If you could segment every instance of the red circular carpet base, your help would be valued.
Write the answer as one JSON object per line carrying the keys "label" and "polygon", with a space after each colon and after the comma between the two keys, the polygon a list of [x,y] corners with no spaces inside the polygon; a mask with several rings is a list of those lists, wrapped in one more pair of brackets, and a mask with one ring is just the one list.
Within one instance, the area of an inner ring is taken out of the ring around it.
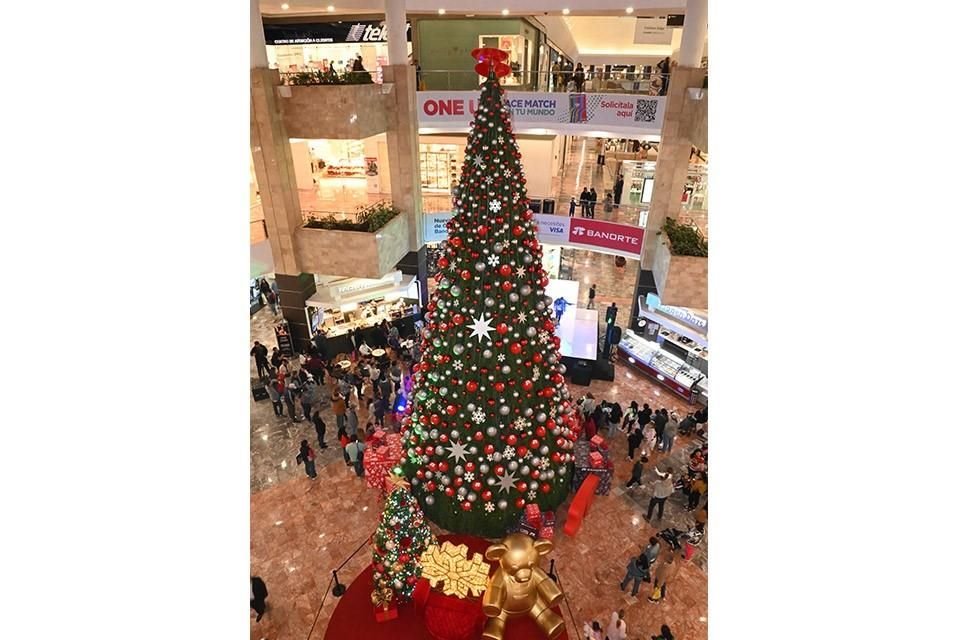
{"label": "red circular carpet base", "polygon": [[[347,591],[340,599],[327,627],[325,640],[341,640],[345,638],[361,638],[365,640],[434,640],[426,629],[423,613],[416,611],[412,601],[398,605],[398,618],[379,624],[374,617],[374,608],[371,601],[373,567],[369,565],[348,587]],[[531,618],[518,618],[507,624],[504,640],[535,640],[545,637]],[[469,548],[468,557],[475,553],[482,554],[492,542],[481,538],[465,535],[439,536],[439,542],[448,541],[455,545],[464,544]],[[475,602],[476,610],[480,611],[480,598],[471,598],[470,602]],[[568,640],[566,630],[558,636],[557,640]],[[482,631],[482,623],[473,637],[479,639]],[[558,607],[554,607],[555,612],[562,614]],[[491,574],[497,569],[495,564],[491,569]],[[440,594],[438,588],[433,594]]]}

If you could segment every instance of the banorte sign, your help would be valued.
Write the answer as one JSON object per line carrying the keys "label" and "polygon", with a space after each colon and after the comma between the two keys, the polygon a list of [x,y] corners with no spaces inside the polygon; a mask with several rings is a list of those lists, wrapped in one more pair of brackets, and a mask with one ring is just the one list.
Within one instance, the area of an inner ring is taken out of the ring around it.
{"label": "banorte sign", "polygon": [[644,230],[643,228],[591,219],[577,218],[570,218],[569,244],[606,249],[619,254],[639,257],[642,251]]}

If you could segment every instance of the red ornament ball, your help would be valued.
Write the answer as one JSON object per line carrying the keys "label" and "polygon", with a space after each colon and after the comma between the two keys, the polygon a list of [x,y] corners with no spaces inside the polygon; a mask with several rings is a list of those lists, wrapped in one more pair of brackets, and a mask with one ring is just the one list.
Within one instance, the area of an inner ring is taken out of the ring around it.
{"label": "red ornament ball", "polygon": [[470,280],[472,276],[471,272],[467,269],[465,269],[460,272],[460,275],[461,279],[466,280]]}
{"label": "red ornament ball", "polygon": [[498,334],[503,335],[504,335],[509,331],[509,327],[504,323],[499,323],[496,329],[496,330]]}
{"label": "red ornament ball", "polygon": [[510,350],[512,354],[516,355],[520,354],[522,350],[522,345],[519,343],[515,342],[510,345]]}
{"label": "red ornament ball", "polygon": [[499,267],[499,272],[502,277],[509,277],[512,272],[512,267],[508,264],[504,264]]}
{"label": "red ornament ball", "polygon": [[524,228],[519,225],[517,225],[513,227],[512,232],[515,237],[520,237],[523,233],[523,229]]}

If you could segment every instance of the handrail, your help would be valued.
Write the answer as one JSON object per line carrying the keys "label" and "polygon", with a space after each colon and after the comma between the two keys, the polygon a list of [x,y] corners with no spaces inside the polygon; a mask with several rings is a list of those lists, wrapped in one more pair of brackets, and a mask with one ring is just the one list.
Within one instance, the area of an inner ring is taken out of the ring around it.
{"label": "handrail", "polygon": [[[580,92],[637,94],[648,95],[659,95],[664,78],[669,82],[669,74],[634,72],[613,72],[595,71],[591,73],[585,73],[582,83],[577,83],[572,73],[562,72],[558,74],[548,71],[516,71],[502,79],[501,83],[506,90],[553,92],[567,92],[568,89]],[[483,78],[474,71],[468,70],[421,69],[417,74],[419,90],[478,90]]]}

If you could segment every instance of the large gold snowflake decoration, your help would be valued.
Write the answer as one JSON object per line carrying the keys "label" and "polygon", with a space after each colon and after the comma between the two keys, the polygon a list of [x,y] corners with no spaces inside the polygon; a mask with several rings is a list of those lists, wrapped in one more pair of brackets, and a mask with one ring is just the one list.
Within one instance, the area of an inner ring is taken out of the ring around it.
{"label": "large gold snowflake decoration", "polygon": [[444,582],[443,591],[444,595],[455,595],[460,598],[466,598],[471,590],[478,597],[485,591],[490,568],[480,553],[475,553],[469,561],[467,557],[468,547],[464,544],[454,545],[447,540],[440,546],[433,544],[428,547],[421,557],[422,577],[429,580],[431,587],[436,587],[440,582]]}

